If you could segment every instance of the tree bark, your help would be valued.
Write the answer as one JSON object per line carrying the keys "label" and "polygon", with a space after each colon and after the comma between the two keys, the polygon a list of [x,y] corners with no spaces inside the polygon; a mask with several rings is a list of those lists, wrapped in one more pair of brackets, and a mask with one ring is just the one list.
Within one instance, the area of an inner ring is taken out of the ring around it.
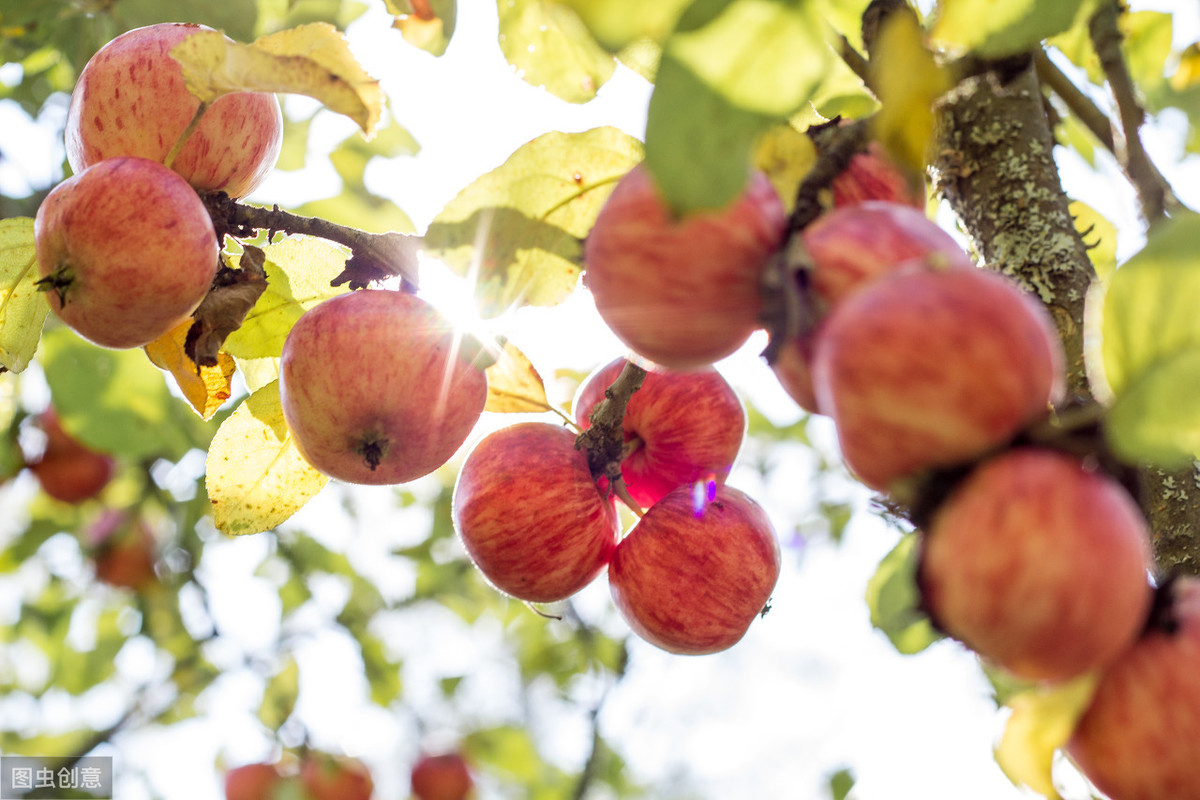
{"label": "tree bark", "polygon": [[[1032,59],[1020,70],[990,71],[964,79],[943,101],[937,150],[932,167],[935,184],[957,215],[981,266],[1005,274],[1038,297],[1051,312],[1063,343],[1067,364],[1067,387],[1072,398],[1082,400],[1091,396],[1084,367],[1083,319],[1086,296],[1094,274],[1084,244],[1075,229],[1053,157],[1054,140]],[[1164,575],[1179,573],[1200,574],[1200,477],[1195,468],[1169,473],[1152,468],[1139,470],[1136,483],[1139,502],[1149,523],[1159,572]]]}

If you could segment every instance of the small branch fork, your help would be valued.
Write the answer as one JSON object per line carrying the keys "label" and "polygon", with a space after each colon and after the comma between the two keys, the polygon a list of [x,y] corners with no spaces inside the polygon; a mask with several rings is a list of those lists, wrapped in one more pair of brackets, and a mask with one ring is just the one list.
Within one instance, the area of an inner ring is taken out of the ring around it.
{"label": "small branch fork", "polygon": [[575,447],[586,452],[592,474],[596,477],[606,477],[611,491],[615,494],[640,517],[644,513],[629,494],[622,477],[621,466],[625,445],[623,422],[625,412],[631,397],[641,386],[647,374],[645,368],[627,360],[622,370],[612,384],[605,391],[605,398],[596,405],[590,416],[588,429],[578,435]]}
{"label": "small branch fork", "polygon": [[297,215],[274,207],[269,209],[241,204],[222,192],[202,196],[221,241],[226,234],[238,238],[250,238],[259,230],[314,236],[344,245],[351,250],[351,256],[341,274],[332,281],[332,285],[348,284],[351,289],[365,288],[369,283],[399,276],[406,291],[414,291],[418,285],[418,268],[417,255],[421,242],[420,236],[395,233],[375,234],[336,224],[323,219]]}

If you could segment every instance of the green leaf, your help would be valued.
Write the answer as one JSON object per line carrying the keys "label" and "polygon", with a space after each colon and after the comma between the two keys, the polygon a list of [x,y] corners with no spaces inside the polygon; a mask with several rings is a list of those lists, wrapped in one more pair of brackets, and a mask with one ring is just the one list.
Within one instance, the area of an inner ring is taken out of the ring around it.
{"label": "green leaf", "polygon": [[1112,394],[1118,397],[1158,363],[1189,349],[1200,347],[1200,255],[1196,247],[1200,231],[1200,215],[1186,214],[1165,222],[1150,231],[1146,246],[1117,270],[1109,282],[1100,316],[1102,362],[1104,377]]}
{"label": "green leaf", "polygon": [[78,695],[106,680],[116,672],[114,659],[127,640],[121,629],[121,618],[129,612],[122,606],[106,608],[98,615],[93,633],[94,639],[90,648],[80,651],[69,644],[65,644],[56,668],[53,683],[73,695]]}
{"label": "green leaf", "polygon": [[559,98],[575,104],[592,100],[598,90],[611,76],[615,69],[614,58],[596,42],[577,14],[566,6],[547,0],[503,0],[498,2],[500,47],[508,61],[516,68],[523,79],[534,86],[542,87]]}
{"label": "green leaf", "polygon": [[1200,404],[1195,399],[1200,396],[1200,347],[1194,347],[1166,359],[1140,375],[1138,379],[1121,394],[1108,412],[1105,422],[1105,433],[1115,454],[1128,463],[1150,463],[1166,468],[1185,465],[1200,456]]}
{"label": "green leaf", "polygon": [[504,164],[473,182],[448,203],[432,222],[424,238],[426,252],[450,265],[455,271],[474,280],[476,296],[483,314],[496,315],[515,305],[554,305],[566,298],[576,287],[582,254],[583,240],[616,182],[642,158],[638,141],[615,128],[603,127],[580,133],[547,133],[517,149]]}
{"label": "green leaf", "polygon": [[920,548],[920,534],[910,533],[902,537],[896,546],[884,557],[867,585],[866,596],[872,625],[884,633],[901,654],[916,654],[941,638],[921,608],[921,595],[916,579]]}
{"label": "green leaf", "polygon": [[246,398],[221,426],[212,440],[206,464],[206,488],[213,507],[213,523],[225,534],[240,535],[270,530],[288,519],[322,489],[329,479],[305,461],[294,444],[283,416],[277,383],[272,383]]}
{"label": "green leaf", "polygon": [[243,325],[226,340],[225,351],[239,359],[278,358],[281,354],[284,341],[291,328],[304,312],[324,300],[347,291],[347,287],[331,287],[330,282],[344,269],[347,256],[346,252],[319,239],[304,237],[291,237],[263,248],[266,255],[265,269],[269,286],[243,321]]}
{"label": "green leaf", "polygon": [[407,214],[391,200],[372,193],[362,187],[347,186],[342,193],[336,196],[306,203],[295,210],[299,215],[317,217],[331,222],[374,233],[386,233],[390,232],[411,233],[415,231],[415,227]]}
{"label": "green leaf", "polygon": [[211,429],[195,417],[185,405],[172,396],[163,375],[140,350],[106,350],[84,341],[67,328],[61,327],[48,331],[43,338],[39,357],[51,390],[52,400],[65,430],[93,449],[138,460],[159,456],[175,461],[194,446],[205,446],[198,432]]}
{"label": "green leaf", "polygon": [[258,711],[259,720],[271,731],[277,731],[292,714],[299,692],[299,671],[298,664],[294,656],[288,655],[280,669],[271,679],[265,688],[263,698]]}
{"label": "green leaf", "polygon": [[371,701],[380,706],[386,708],[401,697],[403,692],[402,664],[388,656],[385,644],[378,638],[372,635],[360,632],[356,637],[359,643],[364,667],[364,673],[369,683]]}
{"label": "green leaf", "polygon": [[855,776],[853,771],[847,768],[843,768],[838,770],[829,776],[828,782],[831,800],[845,800],[856,782]]}
{"label": "green leaf", "polygon": [[679,16],[692,0],[658,0],[652,3],[641,0],[563,0],[563,4],[573,8],[599,43],[614,53],[639,40],[660,42],[670,34]]}
{"label": "green leaf", "polygon": [[992,0],[941,0],[937,20],[932,32],[933,38],[941,45],[950,49],[971,51],[985,57],[999,57],[1024,52],[1034,48],[1044,39],[1070,29],[1078,21],[1086,21],[1097,0],[1058,0],[1049,3],[1036,0],[1007,0],[1003,3]]}
{"label": "green leaf", "polygon": [[513,726],[501,726],[473,731],[465,737],[463,744],[469,758],[488,772],[508,781],[524,784],[532,784],[538,779],[544,768],[542,760],[530,735],[526,730]]}
{"label": "green leaf", "polygon": [[720,208],[732,201],[746,186],[752,154],[760,133],[769,128],[772,118],[738,108],[722,95],[707,85],[674,57],[665,54],[659,66],[655,88],[649,103],[646,133],[646,161],[667,203],[679,213]]}
{"label": "green leaf", "polygon": [[37,261],[32,219],[27,216],[0,220],[0,369],[18,373],[25,369],[35,354],[45,319],[50,310],[45,298],[34,284],[40,278]]}
{"label": "green leaf", "polygon": [[693,26],[693,13],[689,10],[663,48],[704,83],[738,108],[783,119],[798,110],[810,99],[825,75],[834,56],[825,36],[827,29],[813,1],[785,2],[781,0],[736,0],[726,3],[719,13]]}

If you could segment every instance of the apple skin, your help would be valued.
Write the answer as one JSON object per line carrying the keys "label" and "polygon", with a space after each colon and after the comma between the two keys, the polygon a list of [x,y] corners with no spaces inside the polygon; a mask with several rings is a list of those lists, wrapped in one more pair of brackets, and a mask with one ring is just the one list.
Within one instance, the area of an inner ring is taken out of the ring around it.
{"label": "apple skin", "polygon": [[225,777],[225,800],[266,800],[271,797],[274,789],[284,780],[274,764],[262,763],[253,763],[227,770]]}
{"label": "apple skin", "polygon": [[[114,156],[139,156],[162,163],[199,108],[201,102],[186,89],[181,65],[169,56],[170,49],[195,32],[213,30],[197,24],[165,23],[138,28],[122,34],[103,46],[84,67],[72,94],[65,131],[67,156],[74,173]],[[270,93],[239,92],[222,96],[211,105],[171,166],[200,192],[224,191],[233,198],[243,197],[263,182],[276,163],[282,144],[282,117],[278,99]]]}
{"label": "apple skin", "polygon": [[[970,265],[969,258],[957,242],[915,207],[883,200],[867,200],[860,203],[831,210],[812,222],[800,235],[813,265],[809,275],[809,295],[818,318],[824,317],[843,300],[874,280],[909,260],[920,257],[939,258],[950,264]],[[795,337],[783,344],[772,367],[782,386],[801,407],[812,413],[820,413],[812,385],[811,362],[817,332],[813,330]]]}
{"label": "apple skin", "polygon": [[417,800],[463,800],[468,797],[474,786],[473,780],[465,760],[461,754],[456,752],[439,754],[426,754],[418,758],[411,771],[411,785],[412,791]]}
{"label": "apple skin", "polygon": [[55,314],[84,338],[108,348],[138,348],[158,338],[188,318],[208,292],[217,271],[219,250],[211,219],[195,191],[180,176],[156,162],[144,158],[126,157],[108,159],[58,184],[43,201],[35,217],[36,252],[48,302]]}
{"label": "apple skin", "polygon": [[883,146],[872,140],[865,151],[853,156],[848,166],[831,184],[835,207],[844,207],[872,200],[883,200],[924,209],[926,202],[925,196],[884,153]]}
{"label": "apple skin", "polygon": [[561,426],[540,422],[524,422],[497,430],[480,440],[464,461],[453,493],[452,518],[467,553],[486,578],[499,590],[528,602],[552,602],[565,599],[589,584],[608,562],[616,544],[619,525],[614,503],[593,479],[584,452],[575,449],[575,434]]}
{"label": "apple skin", "polygon": [[677,654],[695,655],[719,652],[739,642],[768,601],[778,579],[781,566],[780,550],[772,525],[763,509],[743,492],[725,485],[709,486],[711,495],[698,503],[692,486],[678,487],[649,509],[616,548],[607,573],[615,606],[635,634],[659,648]]}
{"label": "apple skin", "polygon": [[327,299],[304,314],[289,333],[281,353],[280,386],[282,408],[296,446],[312,466],[334,478],[356,484],[396,484],[420,478],[444,465],[465,441],[482,412],[488,394],[484,371],[468,361],[450,323],[430,304],[410,293],[390,290],[361,290]]}
{"label": "apple skin", "polygon": [[[724,482],[739,452],[747,424],[744,407],[731,386],[714,368],[708,367],[698,371],[676,372],[654,369],[648,371],[641,386],[630,398],[623,420],[625,442],[637,445],[621,462],[622,476],[631,497],[641,508],[648,508],[677,486],[710,479]],[[618,358],[597,370],[581,384],[573,405],[575,418],[582,430],[590,427],[590,414],[627,363],[626,359]]]}
{"label": "apple skin", "polygon": [[111,586],[138,591],[144,590],[157,582],[156,566],[158,545],[152,529],[142,518],[131,516],[128,512],[111,509],[102,514],[90,526],[85,535],[86,540],[94,549],[92,556],[97,579]]}
{"label": "apple skin", "polygon": [[638,165],[621,179],[606,202],[585,242],[583,282],[593,295],[598,312],[615,334],[637,354],[670,369],[685,370],[706,366],[736,351],[760,326],[762,272],[767,259],[782,243],[787,223],[786,211],[768,178],[754,171],[743,194],[727,207],[677,218],[667,207],[645,165]]}
{"label": "apple skin", "polygon": [[300,774],[301,781],[312,800],[369,800],[374,790],[373,780],[366,766],[360,760],[349,758],[336,758],[321,754],[310,754],[301,765]]}
{"label": "apple skin", "polygon": [[1196,744],[1200,739],[1200,605],[1200,580],[1184,575],[1169,588],[1173,628],[1153,625],[1101,675],[1099,684],[1066,749],[1081,771],[1105,794],[1117,800],[1200,800],[1200,784],[1197,780]]}
{"label": "apple skin", "polygon": [[112,456],[89,449],[63,429],[56,412],[51,408],[39,415],[38,425],[47,437],[45,448],[39,459],[27,465],[38,480],[43,492],[62,502],[78,504],[97,496],[110,481],[116,471],[116,462]]}
{"label": "apple skin", "polygon": [[1046,414],[1064,393],[1064,356],[1052,321],[1042,306],[1002,276],[962,264],[944,268],[921,259],[905,263],[845,299],[821,325],[813,359],[813,383],[817,407],[834,419],[844,461],[863,483],[878,490],[895,489],[894,483],[927,469],[951,467],[966,463],[1005,443],[1028,424]]}
{"label": "apple skin", "polygon": [[1087,470],[1077,458],[1048,449],[1025,447],[1009,450],[979,465],[934,514],[922,547],[919,577],[926,609],[940,628],[1017,677],[1028,681],[1060,681],[1107,665],[1134,642],[1149,613],[1152,596],[1148,575],[1152,565],[1147,526],[1136,503],[1119,483],[1103,473]]}

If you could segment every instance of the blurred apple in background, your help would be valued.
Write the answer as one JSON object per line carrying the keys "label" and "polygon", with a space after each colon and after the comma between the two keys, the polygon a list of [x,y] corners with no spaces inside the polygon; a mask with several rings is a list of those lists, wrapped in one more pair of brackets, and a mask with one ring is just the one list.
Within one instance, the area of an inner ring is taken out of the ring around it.
{"label": "blurred apple in background", "polygon": [[416,800],[464,800],[471,795],[474,784],[468,765],[462,755],[458,751],[439,754],[425,754],[418,758],[411,771],[411,788]]}
{"label": "blurred apple in background", "polygon": [[63,502],[77,504],[97,496],[113,477],[116,469],[116,461],[112,456],[89,449],[63,429],[57,414],[52,408],[38,415],[36,423],[46,436],[45,448],[37,458],[28,462],[28,467],[48,495]]}

